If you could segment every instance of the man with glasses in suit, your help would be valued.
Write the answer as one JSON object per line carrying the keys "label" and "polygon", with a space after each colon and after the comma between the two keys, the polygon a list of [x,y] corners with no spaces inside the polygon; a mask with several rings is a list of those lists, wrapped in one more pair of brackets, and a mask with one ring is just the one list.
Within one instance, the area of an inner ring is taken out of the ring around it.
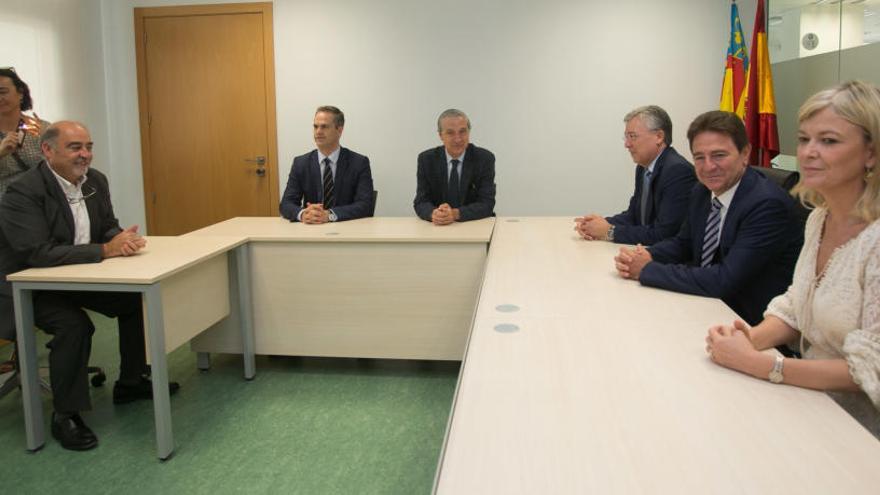
{"label": "man with glasses in suit", "polygon": [[585,240],[605,240],[618,243],[650,245],[677,234],[686,216],[689,197],[696,180],[693,166],[672,147],[672,122],[667,112],[658,106],[651,105],[633,109],[625,117],[624,145],[636,164],[634,192],[630,199],[628,209],[618,214],[605,218],[596,214],[589,214],[575,219],[575,229]]}
{"label": "man with glasses in suit", "polygon": [[[93,144],[88,130],[82,123],[63,121],[48,126],[41,137],[40,146],[45,159],[10,185],[0,204],[0,314],[2,330],[14,328],[11,284],[5,280],[7,275],[29,268],[85,263],[97,263],[106,258],[135,255],[147,242],[138,234],[136,225],[123,230],[113,213],[107,178],[91,166]],[[120,376],[113,389],[113,402],[117,404],[152,398],[152,385],[147,377],[143,311],[139,294],[66,291],[36,291],[33,296],[33,309],[36,326],[53,336],[49,343],[49,365],[54,409],[51,428],[52,434],[65,449],[87,450],[97,446],[97,438],[80,416],[80,412],[91,409],[87,372],[94,326],[83,307],[119,319]],[[175,383],[170,383],[172,394],[180,387]]]}

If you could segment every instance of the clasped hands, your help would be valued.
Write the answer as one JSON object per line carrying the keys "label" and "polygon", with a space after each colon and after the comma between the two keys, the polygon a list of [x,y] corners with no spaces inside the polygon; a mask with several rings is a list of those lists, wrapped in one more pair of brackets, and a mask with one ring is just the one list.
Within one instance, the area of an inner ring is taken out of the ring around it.
{"label": "clasped hands", "polygon": [[329,222],[330,218],[330,210],[324,209],[323,204],[319,203],[311,204],[313,203],[307,203],[307,207],[302,210],[302,214],[300,218],[300,221],[305,224],[320,224]]}
{"label": "clasped hands", "polygon": [[584,240],[607,240],[607,234],[611,224],[603,217],[595,214],[589,214],[582,217],[578,217],[574,219],[575,223],[574,230],[578,232]]}
{"label": "clasped hands", "polygon": [[432,211],[432,216],[431,220],[434,225],[445,225],[452,224],[460,218],[460,210],[457,208],[453,208],[447,203],[443,203]]}
{"label": "clasped hands", "polygon": [[766,378],[765,371],[773,357],[758,350],[752,341],[751,328],[748,324],[738,319],[731,325],[718,325],[710,327],[705,339],[706,345],[705,349],[711,359],[718,364],[728,368],[743,372],[761,378]]}
{"label": "clasped hands", "polygon": [[146,246],[146,240],[142,236],[138,234],[138,225],[133,225],[116,235],[108,242],[102,245],[103,258],[108,258],[120,256],[131,256]]}
{"label": "clasped hands", "polygon": [[652,261],[652,257],[649,251],[643,246],[640,243],[633,248],[621,247],[618,254],[614,259],[616,268],[620,276],[627,279],[638,280],[641,272],[645,265]]}

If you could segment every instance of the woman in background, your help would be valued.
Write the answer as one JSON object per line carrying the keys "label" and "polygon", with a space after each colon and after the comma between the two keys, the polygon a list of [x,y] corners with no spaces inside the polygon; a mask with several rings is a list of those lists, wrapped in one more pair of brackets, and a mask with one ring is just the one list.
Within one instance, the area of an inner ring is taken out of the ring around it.
{"label": "woman in background", "polygon": [[[806,224],[805,241],[796,266],[792,283],[787,292],[771,300],[762,323],[752,328],[740,321],[710,328],[706,339],[708,352],[715,363],[770,381],[825,391],[873,434],[880,439],[880,219],[880,89],[869,83],[854,80],[818,93],[806,101],[800,109],[797,154],[801,176],[800,182],[794,191],[806,203],[815,207]],[[784,358],[759,351],[799,340],[804,359]]]}
{"label": "woman in background", "polygon": [[32,100],[28,86],[17,74],[14,69],[10,68],[0,68],[0,200],[9,185],[17,176],[34,167],[42,160],[39,139],[40,133],[49,123],[22,113],[32,109]]}

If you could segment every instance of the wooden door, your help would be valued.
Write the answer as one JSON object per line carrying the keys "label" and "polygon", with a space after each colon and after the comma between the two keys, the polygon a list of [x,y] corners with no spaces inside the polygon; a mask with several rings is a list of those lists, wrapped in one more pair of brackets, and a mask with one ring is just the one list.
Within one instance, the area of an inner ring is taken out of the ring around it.
{"label": "wooden door", "polygon": [[271,216],[277,214],[278,196],[277,154],[275,118],[272,16],[272,3],[235,4],[135,9],[135,26],[144,186],[148,232],[152,235],[178,235],[236,216]]}

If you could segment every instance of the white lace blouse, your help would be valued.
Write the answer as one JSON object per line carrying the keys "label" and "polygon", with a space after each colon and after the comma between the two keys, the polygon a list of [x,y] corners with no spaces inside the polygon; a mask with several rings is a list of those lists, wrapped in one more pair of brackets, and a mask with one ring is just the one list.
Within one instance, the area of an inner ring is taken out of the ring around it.
{"label": "white lace blouse", "polygon": [[765,314],[776,316],[801,332],[801,349],[804,357],[810,359],[846,359],[853,381],[859,385],[864,393],[830,392],[830,396],[880,439],[880,220],[873,221],[857,236],[834,250],[820,278],[816,276],[816,264],[820,241],[827,210],[818,208],[809,215],[806,225],[804,244],[795,268],[792,284],[786,292],[771,301]]}

